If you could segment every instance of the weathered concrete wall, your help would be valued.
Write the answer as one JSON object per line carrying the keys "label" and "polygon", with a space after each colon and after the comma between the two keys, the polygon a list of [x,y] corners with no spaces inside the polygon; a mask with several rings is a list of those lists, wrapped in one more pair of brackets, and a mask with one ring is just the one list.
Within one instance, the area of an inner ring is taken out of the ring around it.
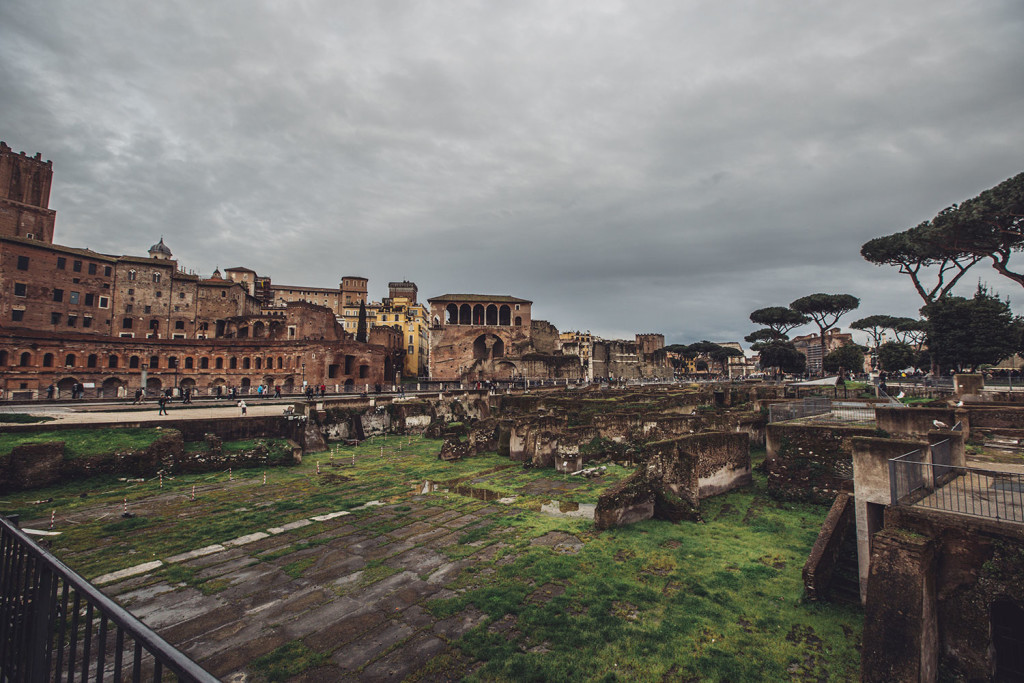
{"label": "weathered concrete wall", "polygon": [[939,420],[952,428],[956,421],[953,407],[899,407],[877,406],[875,410],[877,427],[895,438],[923,436],[935,428],[934,421]]}
{"label": "weathered concrete wall", "polygon": [[836,498],[820,530],[817,538],[802,571],[805,594],[812,600],[828,600],[831,581],[838,562],[841,548],[848,534],[855,534],[854,497],[846,493],[839,493]]}

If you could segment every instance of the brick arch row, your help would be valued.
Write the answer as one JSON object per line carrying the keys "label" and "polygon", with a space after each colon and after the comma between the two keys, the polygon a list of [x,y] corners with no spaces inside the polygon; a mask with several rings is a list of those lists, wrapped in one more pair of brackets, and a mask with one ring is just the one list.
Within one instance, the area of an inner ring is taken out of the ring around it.
{"label": "brick arch row", "polygon": [[[129,369],[139,369],[144,362],[151,369],[161,369],[161,357],[156,355],[147,357],[138,355],[108,354],[84,354],[80,356],[74,353],[58,354],[47,352],[40,354],[27,351],[9,353],[7,350],[0,350],[0,367],[14,366],[18,367],[111,368],[125,367],[125,361]],[[167,355],[165,365],[167,369],[268,369],[292,369],[300,364],[300,357],[282,356],[200,356],[183,356]]]}
{"label": "brick arch row", "polygon": [[445,325],[503,326],[522,326],[522,318],[517,316],[513,319],[511,306],[507,304],[497,305],[492,303],[485,306],[481,304],[474,305],[450,303],[445,307]]}

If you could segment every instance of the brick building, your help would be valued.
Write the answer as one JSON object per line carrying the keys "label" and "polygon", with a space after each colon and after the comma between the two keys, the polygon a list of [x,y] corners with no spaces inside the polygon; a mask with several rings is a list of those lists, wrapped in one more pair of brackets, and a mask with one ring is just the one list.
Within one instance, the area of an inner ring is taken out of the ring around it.
{"label": "brick building", "polygon": [[343,329],[332,308],[301,301],[276,303],[269,300],[270,280],[240,266],[205,278],[181,269],[163,238],[149,249],[148,256],[117,256],[52,244],[55,213],[48,208],[52,164],[14,152],[0,142],[0,389],[5,397],[39,395],[51,384],[65,389],[78,382],[106,397],[144,386],[152,391],[169,387],[192,388],[202,393],[233,386],[243,389],[260,384],[291,389],[305,382],[352,389],[393,381],[405,351],[401,333],[378,335],[383,344],[356,343]]}
{"label": "brick building", "polygon": [[431,379],[463,381],[508,380],[521,378],[538,379],[578,379],[582,377],[582,367],[578,356],[566,356],[557,350],[558,331],[547,322],[531,320],[532,301],[500,295],[448,294],[429,299],[431,328],[430,333],[429,366]]}

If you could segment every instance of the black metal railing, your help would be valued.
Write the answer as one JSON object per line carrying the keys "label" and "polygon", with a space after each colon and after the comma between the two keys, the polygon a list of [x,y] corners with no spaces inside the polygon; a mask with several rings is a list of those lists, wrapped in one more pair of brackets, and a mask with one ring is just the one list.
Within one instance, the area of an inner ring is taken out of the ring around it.
{"label": "black metal railing", "polygon": [[911,505],[1004,521],[1024,522],[1024,475],[1017,473],[952,465],[952,445],[948,440],[889,459],[890,492],[892,505]]}
{"label": "black metal railing", "polygon": [[769,423],[812,417],[815,422],[875,422],[875,404],[861,401],[854,401],[834,400],[820,396],[804,397],[799,401],[794,401],[769,405]]}
{"label": "black metal railing", "polygon": [[172,646],[132,615],[38,545],[10,520],[0,517],[0,682],[73,681],[160,681],[170,672],[178,681],[213,682],[218,680]]}

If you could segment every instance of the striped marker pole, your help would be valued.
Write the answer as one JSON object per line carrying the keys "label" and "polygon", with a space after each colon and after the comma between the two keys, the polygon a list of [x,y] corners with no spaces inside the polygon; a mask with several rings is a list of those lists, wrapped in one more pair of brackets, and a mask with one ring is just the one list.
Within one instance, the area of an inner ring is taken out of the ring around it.
{"label": "striped marker pole", "polygon": [[232,474],[232,470],[229,466],[229,481],[232,481],[233,479]]}
{"label": "striped marker pole", "polygon": [[191,500],[194,501],[195,501],[195,486],[193,483],[191,494]]}
{"label": "striped marker pole", "polygon": [[267,481],[267,478],[266,471],[264,471],[263,476],[263,485],[266,485]]}
{"label": "striped marker pole", "polygon": [[320,465],[319,461],[317,461],[316,466],[316,472],[318,476],[320,473]]}
{"label": "striped marker pole", "polygon": [[127,498],[124,498],[123,509],[123,514],[127,515],[128,511],[127,500]]}
{"label": "striped marker pole", "polygon": [[380,450],[380,456],[383,457],[384,453],[384,449],[383,445],[381,445]]}
{"label": "striped marker pole", "polygon": [[49,529],[53,531],[55,524],[55,510],[53,510],[51,514],[51,517]]}
{"label": "striped marker pole", "polygon": [[163,483],[163,479],[162,472],[160,472],[159,475],[159,487],[162,488]]}

